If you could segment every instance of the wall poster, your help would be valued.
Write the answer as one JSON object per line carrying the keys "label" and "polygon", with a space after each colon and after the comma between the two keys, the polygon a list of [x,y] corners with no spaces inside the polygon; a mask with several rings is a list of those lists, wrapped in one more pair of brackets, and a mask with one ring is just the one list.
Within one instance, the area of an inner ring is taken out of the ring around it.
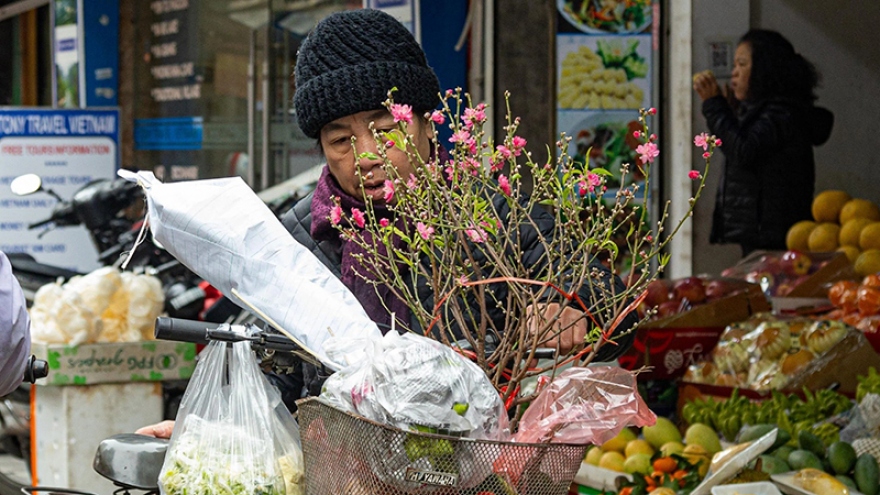
{"label": "wall poster", "polygon": [[[568,151],[577,164],[589,164],[589,168],[603,168],[612,173],[605,197],[612,201],[619,188],[639,184],[639,202],[644,200],[644,179],[636,166],[631,166],[628,175],[622,178],[621,164],[637,164],[636,147],[640,144],[633,136],[633,131],[639,130],[639,109],[655,106],[652,100],[657,72],[654,61],[657,52],[655,24],[658,20],[658,10],[651,0],[557,0],[557,20],[556,53],[557,59],[556,120],[557,132],[563,132],[572,138]],[[618,260],[616,268],[620,275],[627,273],[630,257],[624,255]],[[617,243],[625,252],[625,239]]]}

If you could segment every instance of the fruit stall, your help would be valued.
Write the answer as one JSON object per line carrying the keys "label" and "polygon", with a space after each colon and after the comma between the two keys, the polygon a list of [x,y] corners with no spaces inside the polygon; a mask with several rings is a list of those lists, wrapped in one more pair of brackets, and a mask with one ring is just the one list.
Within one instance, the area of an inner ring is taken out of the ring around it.
{"label": "fruit stall", "polygon": [[633,348],[619,361],[628,369],[639,370],[640,391],[658,416],[656,425],[625,429],[615,438],[589,449],[570,493],[628,495],[735,495],[843,495],[880,493],[880,235],[880,207],[837,190],[819,193],[813,204],[813,220],[796,223],[789,231],[786,251],[757,251],[715,276],[697,276],[674,280],[657,280],[650,285],[638,311],[647,322],[639,327]]}

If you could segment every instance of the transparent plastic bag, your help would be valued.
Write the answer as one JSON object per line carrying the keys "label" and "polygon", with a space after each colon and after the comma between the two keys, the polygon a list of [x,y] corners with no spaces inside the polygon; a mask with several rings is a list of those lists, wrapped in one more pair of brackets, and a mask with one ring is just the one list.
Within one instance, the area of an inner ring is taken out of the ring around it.
{"label": "transparent plastic bag", "polygon": [[212,341],[200,354],[200,359],[183,398],[159,480],[161,493],[171,495],[190,493],[228,493],[236,495],[299,495],[304,493],[304,468],[298,427],[276,391],[260,371],[248,342],[239,342],[231,345]]}
{"label": "transparent plastic bag", "polygon": [[520,421],[518,431],[512,440],[525,443],[542,443],[549,442],[598,445],[614,437],[627,425],[642,426],[655,424],[656,417],[638,393],[635,375],[631,372],[615,366],[573,367],[562,372],[547,386],[529,406]]}

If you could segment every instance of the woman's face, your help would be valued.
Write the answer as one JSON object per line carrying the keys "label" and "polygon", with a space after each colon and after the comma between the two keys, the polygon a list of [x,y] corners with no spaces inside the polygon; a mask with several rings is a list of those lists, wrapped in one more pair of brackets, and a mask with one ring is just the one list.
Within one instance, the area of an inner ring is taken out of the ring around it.
{"label": "woman's face", "polygon": [[[384,203],[384,182],[386,178],[382,160],[379,156],[376,142],[370,129],[370,122],[374,123],[374,128],[379,132],[397,129],[397,124],[386,109],[361,112],[335,120],[325,125],[320,131],[320,142],[331,173],[345,192],[358,199],[368,197],[375,203]],[[421,118],[414,115],[413,124],[408,125],[408,133],[413,136],[420,156],[427,161],[429,156],[431,127]],[[414,171],[407,154],[395,146],[385,149],[387,156],[402,178],[407,179]],[[357,157],[364,153],[372,153],[376,158]],[[352,141],[355,137],[355,145],[353,150]]]}
{"label": "woman's face", "polygon": [[742,101],[746,99],[748,94],[752,63],[752,51],[749,43],[742,43],[737,46],[734,57],[734,66],[731,78],[731,86],[734,92],[736,99]]}

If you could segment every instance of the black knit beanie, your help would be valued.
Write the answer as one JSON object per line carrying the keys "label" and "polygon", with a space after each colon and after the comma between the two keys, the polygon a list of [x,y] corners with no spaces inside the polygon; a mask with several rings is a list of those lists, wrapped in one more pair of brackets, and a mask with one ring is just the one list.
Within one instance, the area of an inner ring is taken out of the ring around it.
{"label": "black knit beanie", "polygon": [[425,54],[410,32],[399,22],[388,14],[378,10],[363,9],[335,13],[321,21],[302,43],[297,55],[295,70],[296,91],[294,101],[299,126],[308,137],[317,138],[323,125],[339,118],[364,111],[381,109],[390,89],[396,87],[393,97],[395,102],[411,105],[414,111],[420,113],[435,109],[439,102],[439,82],[435,73],[428,65]]}

